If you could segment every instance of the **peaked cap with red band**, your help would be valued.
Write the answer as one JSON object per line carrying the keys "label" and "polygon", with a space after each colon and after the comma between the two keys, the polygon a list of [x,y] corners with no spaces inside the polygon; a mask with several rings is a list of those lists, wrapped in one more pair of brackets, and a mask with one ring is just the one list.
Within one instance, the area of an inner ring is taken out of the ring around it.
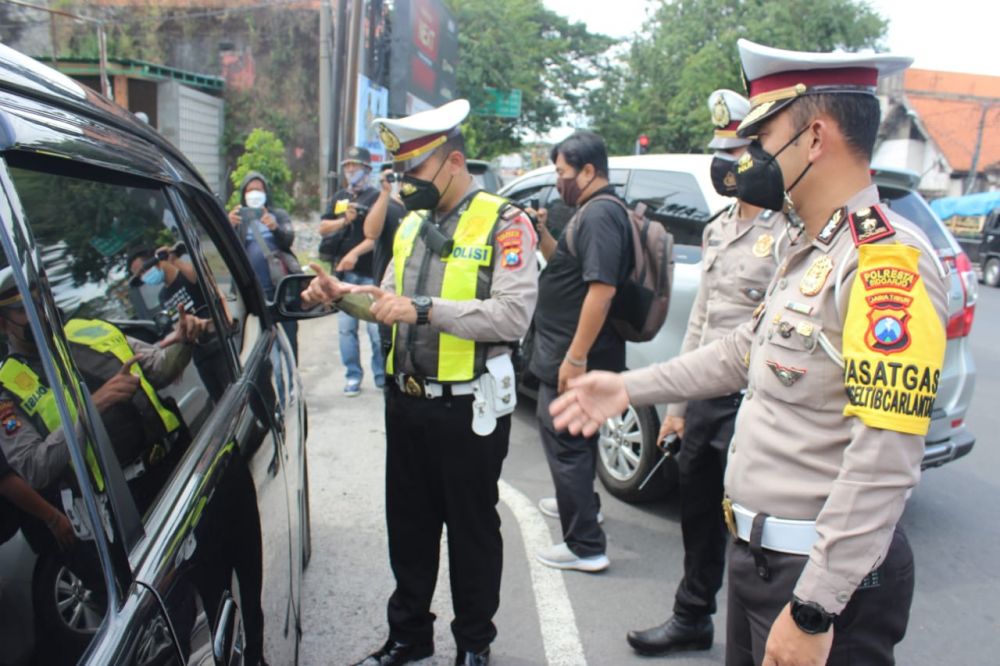
{"label": "peaked cap with red band", "polygon": [[751,140],[737,136],[737,130],[741,122],[750,110],[750,103],[745,97],[734,91],[727,89],[720,89],[711,93],[708,99],[708,106],[715,129],[713,138],[707,146],[710,150],[724,150],[741,147],[749,144]]}
{"label": "peaked cap with red band", "polygon": [[821,53],[791,51],[769,47],[740,38],[738,44],[745,82],[750,100],[751,109],[738,128],[738,135],[744,137],[756,134],[761,122],[782,110],[800,96],[831,93],[847,93],[875,95],[878,78],[902,71],[912,63],[912,58],[887,54],[835,52]]}
{"label": "peaked cap with red band", "polygon": [[379,118],[372,121],[384,145],[391,155],[395,170],[400,171],[412,170],[427,159],[435,149],[460,132],[459,126],[470,113],[470,103],[464,99],[457,99],[435,108],[398,119]]}

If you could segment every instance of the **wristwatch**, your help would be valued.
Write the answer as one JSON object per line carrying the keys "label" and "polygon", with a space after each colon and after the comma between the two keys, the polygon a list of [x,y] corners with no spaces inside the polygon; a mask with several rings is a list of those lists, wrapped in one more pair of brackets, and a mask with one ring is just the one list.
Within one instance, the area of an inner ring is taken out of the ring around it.
{"label": "wristwatch", "polygon": [[425,296],[416,296],[411,299],[411,301],[416,309],[417,317],[416,325],[426,325],[429,321],[429,313],[433,303],[431,297]]}
{"label": "wristwatch", "polygon": [[810,634],[819,634],[828,631],[836,615],[828,613],[815,602],[805,602],[793,596],[791,607],[791,615],[797,626],[804,632]]}

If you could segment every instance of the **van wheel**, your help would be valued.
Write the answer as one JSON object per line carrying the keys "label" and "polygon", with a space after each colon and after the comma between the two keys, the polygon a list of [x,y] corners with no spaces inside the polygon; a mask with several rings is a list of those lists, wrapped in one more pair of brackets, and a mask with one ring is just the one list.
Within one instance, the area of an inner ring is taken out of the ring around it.
{"label": "van wheel", "polygon": [[44,662],[74,663],[87,647],[103,620],[107,609],[107,600],[103,590],[98,588],[92,589],[52,553],[45,553],[40,556],[35,568],[32,584],[33,601],[39,628],[37,635],[45,637],[38,647]]}
{"label": "van wheel", "polygon": [[666,495],[674,484],[670,481],[677,478],[673,460],[668,460],[640,491],[640,486],[663,455],[655,444],[659,428],[659,420],[653,407],[634,408],[631,404],[621,416],[608,419],[599,430],[597,473],[603,485],[615,497],[628,502],[643,502],[658,499]]}
{"label": "van wheel", "polygon": [[992,287],[996,287],[1000,286],[1000,259],[993,257],[988,259],[983,270],[983,280],[985,284]]}

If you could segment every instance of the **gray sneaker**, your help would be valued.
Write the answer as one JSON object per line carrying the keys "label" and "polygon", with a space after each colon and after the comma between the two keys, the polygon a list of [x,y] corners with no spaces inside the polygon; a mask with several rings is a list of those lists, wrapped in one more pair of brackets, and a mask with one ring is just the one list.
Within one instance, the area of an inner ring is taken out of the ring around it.
{"label": "gray sneaker", "polygon": [[587,557],[579,557],[571,551],[565,543],[560,543],[537,552],[536,559],[544,565],[554,568],[566,570],[574,570],[591,573],[599,572],[608,568],[611,563],[605,554]]}
{"label": "gray sneaker", "polygon": [[[538,501],[538,507],[541,513],[545,516],[558,519],[559,517],[559,513],[557,501],[555,497],[545,497]],[[598,524],[603,524],[604,520],[603,513],[599,511],[597,515],[597,520]]]}
{"label": "gray sneaker", "polygon": [[353,381],[348,381],[344,388],[344,392],[345,396],[350,397],[354,397],[359,396],[361,392],[360,381]]}

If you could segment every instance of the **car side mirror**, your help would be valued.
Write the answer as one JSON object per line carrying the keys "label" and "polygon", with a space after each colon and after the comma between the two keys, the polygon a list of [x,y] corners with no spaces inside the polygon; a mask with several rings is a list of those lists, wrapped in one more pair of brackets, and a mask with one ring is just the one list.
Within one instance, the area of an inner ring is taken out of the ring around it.
{"label": "car side mirror", "polygon": [[315,275],[298,273],[285,276],[279,281],[275,290],[274,299],[272,306],[280,320],[291,320],[308,319],[322,317],[337,311],[332,305],[319,304],[312,307],[304,306],[301,299],[301,294],[316,276]]}

